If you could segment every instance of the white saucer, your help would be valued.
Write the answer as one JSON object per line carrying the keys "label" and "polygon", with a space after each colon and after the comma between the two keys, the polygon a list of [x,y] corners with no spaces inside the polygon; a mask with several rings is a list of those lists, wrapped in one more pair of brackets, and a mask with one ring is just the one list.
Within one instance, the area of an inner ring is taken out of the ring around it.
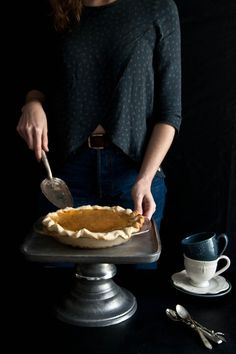
{"label": "white saucer", "polygon": [[204,296],[211,297],[224,295],[230,291],[232,287],[230,283],[223,277],[221,276],[217,276],[211,279],[208,287],[202,288],[193,286],[189,281],[189,279],[186,273],[186,269],[182,271],[177,273],[175,273],[171,276],[172,282],[172,283],[177,289],[182,291],[186,293],[198,296]]}

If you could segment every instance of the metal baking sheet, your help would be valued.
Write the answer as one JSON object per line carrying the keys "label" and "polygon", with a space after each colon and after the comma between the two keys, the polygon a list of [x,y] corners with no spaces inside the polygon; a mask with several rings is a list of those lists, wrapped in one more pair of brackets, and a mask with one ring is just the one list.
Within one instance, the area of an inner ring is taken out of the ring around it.
{"label": "metal baking sheet", "polygon": [[128,242],[114,247],[99,249],[80,249],[65,245],[48,236],[33,231],[28,235],[21,248],[22,251],[26,258],[32,261],[39,262],[60,262],[83,263],[110,263],[121,264],[144,263],[150,263],[155,261],[159,258],[161,251],[161,244],[158,231],[153,220],[150,224],[150,230],[133,236]]}

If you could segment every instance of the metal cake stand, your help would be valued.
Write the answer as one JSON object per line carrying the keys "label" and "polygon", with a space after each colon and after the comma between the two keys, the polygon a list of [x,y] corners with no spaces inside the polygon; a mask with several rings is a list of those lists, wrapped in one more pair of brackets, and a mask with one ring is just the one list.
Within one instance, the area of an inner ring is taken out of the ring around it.
{"label": "metal cake stand", "polygon": [[133,294],[129,291],[117,285],[112,279],[116,273],[116,264],[150,263],[158,260],[161,252],[161,247],[160,238],[155,223],[151,221],[149,230],[138,234],[132,237],[128,242],[118,246],[102,249],[77,249],[60,243],[51,237],[41,234],[36,231],[32,231],[25,240],[22,246],[22,251],[26,258],[34,262],[49,263],[60,262],[75,263],[75,279],[72,289],[61,304],[56,309],[56,316],[61,320],[70,324],[87,327],[101,327],[116,324],[126,320],[134,314],[137,308],[137,303]]}

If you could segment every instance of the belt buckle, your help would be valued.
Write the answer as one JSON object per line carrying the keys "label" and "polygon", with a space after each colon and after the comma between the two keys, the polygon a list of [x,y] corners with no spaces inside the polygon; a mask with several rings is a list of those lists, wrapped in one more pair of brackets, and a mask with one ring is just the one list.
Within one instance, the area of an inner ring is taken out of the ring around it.
{"label": "belt buckle", "polygon": [[88,147],[92,149],[95,149],[100,150],[105,148],[101,146],[102,147],[95,147],[91,145],[91,137],[95,137],[100,136],[100,137],[104,135],[103,133],[97,133],[90,135],[87,140],[88,142]]}

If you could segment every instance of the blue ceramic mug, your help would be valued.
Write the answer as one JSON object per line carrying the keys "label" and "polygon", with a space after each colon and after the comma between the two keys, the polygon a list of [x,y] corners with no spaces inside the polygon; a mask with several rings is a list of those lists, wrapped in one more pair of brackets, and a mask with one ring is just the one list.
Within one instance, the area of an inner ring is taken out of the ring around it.
{"label": "blue ceramic mug", "polygon": [[181,240],[181,244],[184,254],[188,257],[196,260],[200,260],[211,261],[217,259],[221,255],[222,255],[226,248],[228,244],[228,239],[227,235],[223,233],[218,235],[213,232],[203,232],[190,235]]}

